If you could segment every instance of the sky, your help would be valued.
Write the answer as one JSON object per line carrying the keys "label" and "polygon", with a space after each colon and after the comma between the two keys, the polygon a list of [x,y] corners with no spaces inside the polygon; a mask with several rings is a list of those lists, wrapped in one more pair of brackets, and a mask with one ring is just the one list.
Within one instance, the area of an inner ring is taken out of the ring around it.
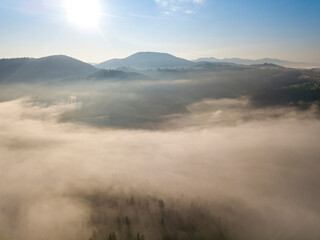
{"label": "sky", "polygon": [[50,55],[63,54],[88,62],[97,63],[113,58],[120,58],[128,56],[136,52],[143,51],[167,52],[180,57],[191,59],[206,57],[226,58],[235,57],[253,59],[269,57],[301,62],[320,63],[320,0],[134,0],[0,0],[0,58],[27,57],[41,57]]}

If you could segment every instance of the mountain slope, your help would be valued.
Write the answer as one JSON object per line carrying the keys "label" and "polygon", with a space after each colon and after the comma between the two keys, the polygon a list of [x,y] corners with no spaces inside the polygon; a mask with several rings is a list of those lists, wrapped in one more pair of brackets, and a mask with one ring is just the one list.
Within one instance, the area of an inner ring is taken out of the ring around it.
{"label": "mountain slope", "polygon": [[85,63],[73,58],[67,56],[61,55],[54,56],[50,56],[36,59],[27,58],[13,59],[0,59],[0,82],[20,82],[43,80],[57,79],[61,79],[71,77],[83,77],[93,73],[97,71],[92,65]]}
{"label": "mountain slope", "polygon": [[176,57],[167,53],[147,52],[140,52],[130,56],[126,58],[120,59],[111,59],[95,66],[99,68],[110,69],[116,69],[122,67],[128,67],[138,69],[148,69],[165,68],[188,67],[193,65],[194,63],[188,60]]}

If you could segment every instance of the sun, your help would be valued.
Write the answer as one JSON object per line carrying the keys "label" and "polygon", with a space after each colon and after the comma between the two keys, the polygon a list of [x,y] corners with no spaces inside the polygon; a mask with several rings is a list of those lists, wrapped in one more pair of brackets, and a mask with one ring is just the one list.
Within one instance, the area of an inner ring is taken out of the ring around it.
{"label": "sun", "polygon": [[64,5],[67,15],[67,17],[70,23],[74,24],[79,27],[89,29],[97,28],[102,14],[101,12],[101,8],[98,0],[65,0],[65,4]]}

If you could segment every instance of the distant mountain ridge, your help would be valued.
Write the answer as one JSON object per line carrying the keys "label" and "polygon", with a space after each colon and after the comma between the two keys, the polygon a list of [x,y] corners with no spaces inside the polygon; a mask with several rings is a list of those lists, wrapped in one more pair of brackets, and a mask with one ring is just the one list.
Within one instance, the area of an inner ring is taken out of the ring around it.
{"label": "distant mountain ridge", "polygon": [[200,58],[193,61],[177,57],[167,53],[151,52],[139,52],[125,58],[117,59],[117,58],[105,61],[99,64],[94,65],[95,67],[105,69],[109,69],[130,68],[142,70],[150,69],[165,68],[172,68],[189,67],[193,66],[198,63],[202,62],[225,63],[229,63],[247,65],[263,64],[266,63],[274,64],[285,67],[300,68],[306,68],[319,67],[319,64],[306,63],[302,62],[294,62],[272,58],[266,58],[254,60],[250,59],[232,58],[226,58],[220,59],[212,57],[208,58]]}
{"label": "distant mountain ridge", "polygon": [[279,65],[284,67],[303,68],[310,68],[318,65],[317,64],[300,62],[294,62],[283,60],[272,58],[266,58],[253,60],[249,59],[233,58],[226,58],[220,59],[212,57],[208,58],[200,58],[192,61],[197,62],[222,62],[240,64],[247,65],[260,64],[269,63]]}
{"label": "distant mountain ridge", "polygon": [[179,58],[167,53],[151,52],[139,52],[122,59],[114,59],[108,60],[94,66],[98,68],[111,69],[117,69],[123,67],[125,67],[143,70],[149,69],[168,68],[189,67],[194,65],[194,62],[181,58]]}
{"label": "distant mountain ridge", "polygon": [[5,59],[0,59],[0,82],[22,82],[42,80],[57,79],[65,78],[70,77],[84,77],[89,75],[97,71],[97,69],[91,65],[70,57],[62,55],[56,55],[40,58],[27,58]]}
{"label": "distant mountain ridge", "polygon": [[[126,79],[130,80],[137,79],[144,79],[148,75],[138,70],[154,70],[161,69],[161,71],[177,70],[183,68],[199,68],[207,66],[211,68],[213,63],[215,69],[245,67],[249,65],[253,67],[268,68],[275,68],[280,66],[287,67],[305,67],[300,64],[277,59],[267,58],[256,60],[252,60],[236,58],[227,58],[223,59],[211,58],[203,58],[195,60],[195,62],[176,57],[168,53],[146,52],[139,52],[126,58],[109,60],[97,65],[98,69],[89,64],[64,55],[57,55],[40,58],[26,58],[0,59],[0,83],[22,82],[59,80],[71,78],[77,78],[103,80],[113,79],[116,80]],[[113,71],[101,71],[101,68],[111,70]],[[315,67],[313,71],[320,71]]]}

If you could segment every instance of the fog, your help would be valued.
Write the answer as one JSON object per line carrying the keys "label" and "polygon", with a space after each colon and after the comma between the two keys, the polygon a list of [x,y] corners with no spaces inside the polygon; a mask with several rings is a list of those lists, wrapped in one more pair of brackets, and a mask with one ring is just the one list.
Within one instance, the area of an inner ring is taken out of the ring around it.
{"label": "fog", "polygon": [[[128,230],[123,230],[128,238],[136,239],[137,231],[147,239],[154,239],[158,236],[168,239],[177,221],[192,221],[193,230],[190,239],[228,239],[320,239],[320,189],[319,160],[320,124],[318,117],[318,107],[314,105],[303,111],[291,106],[277,106],[255,107],[250,97],[228,98],[201,98],[192,100],[171,102],[166,96],[153,95],[159,104],[144,110],[147,100],[140,95],[128,93],[129,86],[122,93],[108,85],[108,94],[99,94],[107,88],[97,91],[94,101],[91,94],[81,88],[72,93],[64,89],[25,88],[24,96],[32,96],[20,98],[17,88],[6,88],[7,100],[0,103],[0,204],[0,238],[33,240],[44,239],[101,239],[116,231],[117,239],[124,239],[113,223],[121,220]],[[108,115],[116,114],[116,127],[109,121],[99,124],[95,121],[83,121],[84,115],[104,120],[105,115],[87,114],[90,109],[95,113],[107,108]],[[132,118],[140,124],[121,124],[121,118],[127,120],[140,107],[142,116],[151,113],[152,121],[139,121],[139,117]],[[176,86],[182,82],[169,83]],[[165,110],[158,109],[162,104]],[[149,210],[144,210],[145,203]],[[135,93],[140,91],[136,86]]]}

